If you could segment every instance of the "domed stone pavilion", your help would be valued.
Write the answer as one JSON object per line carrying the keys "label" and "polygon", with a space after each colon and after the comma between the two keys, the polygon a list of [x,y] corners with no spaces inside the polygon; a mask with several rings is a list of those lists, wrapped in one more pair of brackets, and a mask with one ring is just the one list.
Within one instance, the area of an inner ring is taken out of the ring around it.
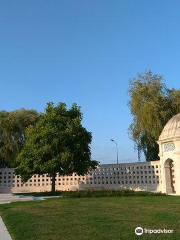
{"label": "domed stone pavilion", "polygon": [[162,192],[169,193],[175,193],[179,195],[180,193],[180,114],[177,114],[169,120],[167,124],[165,126],[159,138],[158,145],[159,143],[159,153],[161,169],[162,185]]}

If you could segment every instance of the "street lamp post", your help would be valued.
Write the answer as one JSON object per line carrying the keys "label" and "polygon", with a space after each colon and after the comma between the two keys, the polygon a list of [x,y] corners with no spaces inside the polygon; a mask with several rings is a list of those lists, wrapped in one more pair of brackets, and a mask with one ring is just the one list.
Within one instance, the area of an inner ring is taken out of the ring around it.
{"label": "street lamp post", "polygon": [[117,165],[118,163],[118,147],[116,141],[113,140],[113,139],[109,139],[116,144],[117,154]]}

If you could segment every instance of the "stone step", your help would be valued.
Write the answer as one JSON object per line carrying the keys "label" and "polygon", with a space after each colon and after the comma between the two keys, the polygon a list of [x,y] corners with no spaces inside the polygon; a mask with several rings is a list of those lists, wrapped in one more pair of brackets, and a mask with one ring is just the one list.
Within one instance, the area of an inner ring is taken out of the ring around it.
{"label": "stone step", "polygon": [[13,198],[20,198],[20,196],[15,195],[1,194],[0,195],[0,199],[3,199],[10,198],[8,199]]}
{"label": "stone step", "polygon": [[11,193],[0,193],[0,196],[16,196]]}
{"label": "stone step", "polygon": [[29,201],[33,200],[33,197],[26,196],[20,195],[21,196],[10,194],[0,194],[0,204],[4,203],[8,203],[18,201]]}
{"label": "stone step", "polygon": [[0,200],[0,204],[3,203],[17,202],[22,201],[31,201],[34,199],[30,198],[26,198],[22,199],[6,199]]}

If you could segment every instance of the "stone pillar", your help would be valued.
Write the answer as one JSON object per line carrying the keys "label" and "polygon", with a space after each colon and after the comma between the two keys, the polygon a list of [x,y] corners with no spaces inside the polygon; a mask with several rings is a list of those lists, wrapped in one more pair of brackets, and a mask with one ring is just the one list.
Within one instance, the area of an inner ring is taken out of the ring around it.
{"label": "stone pillar", "polygon": [[168,193],[173,193],[172,184],[172,179],[170,170],[170,166],[169,165],[165,165],[164,167],[165,177],[165,192]]}
{"label": "stone pillar", "polygon": [[164,163],[161,158],[160,162],[161,168],[161,182],[162,180],[161,187],[161,191],[164,193],[166,193],[166,181],[165,172]]}
{"label": "stone pillar", "polygon": [[174,162],[174,169],[175,183],[175,191],[177,195],[180,195],[180,159],[176,159]]}

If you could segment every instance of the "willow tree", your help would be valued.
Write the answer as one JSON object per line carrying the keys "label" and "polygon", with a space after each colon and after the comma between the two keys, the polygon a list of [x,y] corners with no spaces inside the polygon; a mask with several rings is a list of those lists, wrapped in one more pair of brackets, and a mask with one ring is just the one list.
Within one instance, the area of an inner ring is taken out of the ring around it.
{"label": "willow tree", "polygon": [[79,107],[75,104],[68,110],[64,103],[60,103],[56,106],[52,103],[48,103],[45,113],[41,117],[37,124],[34,126],[29,127],[26,133],[26,140],[22,151],[17,159],[19,165],[15,172],[21,175],[23,182],[27,181],[33,174],[49,174],[52,180],[52,191],[55,192],[55,178],[57,173],[61,175],[69,175],[76,172],[79,175],[83,175],[96,166],[97,162],[91,160],[91,156],[90,145],[92,137],[90,132],[87,131],[82,125],[82,114]]}
{"label": "willow tree", "polygon": [[35,125],[38,120],[40,115],[37,111],[33,110],[20,109],[20,110],[11,111],[11,112],[4,111],[0,111],[0,167],[15,167],[16,163],[15,159],[18,156],[22,149],[24,144],[25,138],[25,132],[27,128],[31,125]]}
{"label": "willow tree", "polygon": [[129,132],[130,136],[135,142],[135,148],[137,148],[139,160],[143,152],[147,161],[157,160],[159,151],[157,141],[160,134],[163,128],[169,119],[176,114],[180,112],[180,90],[168,89],[165,84],[161,75],[156,75],[151,72],[153,71],[147,71],[143,74],[138,74],[137,77],[130,80],[130,86],[128,91],[130,96],[130,100],[128,104],[131,112],[133,116],[133,121],[129,128]]}

